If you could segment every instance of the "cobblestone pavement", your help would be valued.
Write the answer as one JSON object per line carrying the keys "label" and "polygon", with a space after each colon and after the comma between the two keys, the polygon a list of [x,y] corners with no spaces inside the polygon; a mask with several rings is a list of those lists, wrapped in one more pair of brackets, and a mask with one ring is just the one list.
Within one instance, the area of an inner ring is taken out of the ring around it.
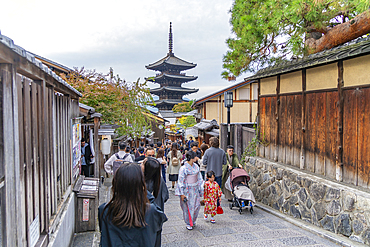
{"label": "cobblestone pavement", "polygon": [[187,246],[251,246],[255,247],[264,246],[270,246],[274,247],[283,246],[313,246],[317,247],[330,246],[339,246],[332,242],[294,225],[280,218],[257,207],[254,207],[253,215],[246,208],[240,215],[237,208],[230,210],[228,201],[224,198],[221,204],[224,210],[224,214],[215,216],[216,223],[212,224],[209,220],[205,221],[203,217],[203,213],[204,207],[201,207],[195,227],[190,231],[186,229],[183,219],[178,197],[174,195],[174,191],[170,191],[170,198],[165,205],[165,212],[169,220],[164,223],[162,234],[162,246],[166,247]]}

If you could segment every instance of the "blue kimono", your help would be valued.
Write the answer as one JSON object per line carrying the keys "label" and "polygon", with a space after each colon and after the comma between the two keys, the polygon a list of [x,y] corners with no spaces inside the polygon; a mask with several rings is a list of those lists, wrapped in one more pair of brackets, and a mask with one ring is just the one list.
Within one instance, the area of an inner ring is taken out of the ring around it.
{"label": "blue kimono", "polygon": [[200,209],[200,199],[203,195],[204,190],[203,186],[204,182],[199,171],[199,167],[194,163],[192,167],[188,162],[184,162],[186,163],[180,168],[177,186],[175,191],[175,195],[179,196],[184,195],[187,199],[186,203],[180,199],[180,205],[183,211],[184,222],[188,225],[190,225],[188,214],[188,207],[192,218],[193,223],[195,223]]}

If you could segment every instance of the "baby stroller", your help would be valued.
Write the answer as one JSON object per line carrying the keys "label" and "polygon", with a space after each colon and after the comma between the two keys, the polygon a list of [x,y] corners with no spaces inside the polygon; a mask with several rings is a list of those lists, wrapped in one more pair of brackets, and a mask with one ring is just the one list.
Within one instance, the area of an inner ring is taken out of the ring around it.
{"label": "baby stroller", "polygon": [[[251,190],[249,188],[248,182],[250,179],[250,177],[244,169],[240,168],[235,168],[230,171],[230,179],[227,181],[230,181],[231,189],[232,195],[233,193],[233,198],[232,203],[228,204],[231,210],[234,206],[239,208],[239,212],[241,215],[243,208],[250,206],[250,212],[252,215],[253,211],[253,204],[255,203],[255,199],[253,194]],[[228,185],[226,188],[229,187]]]}

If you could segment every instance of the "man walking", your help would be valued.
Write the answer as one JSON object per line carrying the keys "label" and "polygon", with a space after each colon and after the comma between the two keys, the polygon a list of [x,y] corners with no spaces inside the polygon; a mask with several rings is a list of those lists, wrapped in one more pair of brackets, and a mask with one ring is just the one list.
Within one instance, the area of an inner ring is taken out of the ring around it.
{"label": "man walking", "polygon": [[86,175],[84,176],[89,177],[90,175],[90,170],[91,158],[93,157],[90,146],[89,145],[85,140],[83,137],[81,140],[81,175]]}
{"label": "man walking", "polygon": [[[211,137],[209,141],[211,147],[205,151],[203,158],[203,163],[207,168],[206,172],[211,171],[215,172],[215,180],[221,188],[222,184],[222,171],[223,165],[226,165],[227,163],[225,152],[221,149],[219,147],[219,141],[217,137]],[[218,201],[217,206],[219,206],[219,202]]]}
{"label": "man walking", "polygon": [[112,155],[107,161],[104,165],[104,167],[105,171],[109,174],[113,174],[113,162],[118,159],[129,162],[133,162],[132,158],[130,154],[131,153],[126,153],[126,144],[122,142],[119,145],[119,152]]}

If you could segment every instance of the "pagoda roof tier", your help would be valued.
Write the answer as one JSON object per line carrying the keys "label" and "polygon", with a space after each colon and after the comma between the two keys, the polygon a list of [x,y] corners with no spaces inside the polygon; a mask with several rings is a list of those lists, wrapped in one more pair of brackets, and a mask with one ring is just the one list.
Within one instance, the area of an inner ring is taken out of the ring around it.
{"label": "pagoda roof tier", "polygon": [[150,89],[150,93],[155,94],[157,94],[163,92],[176,92],[182,94],[186,95],[184,94],[194,93],[199,91],[199,89],[191,88],[177,87],[167,86],[163,86],[165,87],[153,88],[155,89]]}
{"label": "pagoda roof tier", "polygon": [[178,99],[167,99],[163,100],[156,100],[155,103],[157,106],[160,105],[173,105],[185,102],[188,102],[188,100]]}
{"label": "pagoda roof tier", "polygon": [[176,75],[164,73],[162,73],[153,78],[147,80],[156,83],[160,83],[167,80],[171,80],[179,82],[186,82],[195,80],[199,77],[195,76],[191,76],[181,75]]}
{"label": "pagoda roof tier", "polygon": [[175,69],[179,71],[187,70],[193,68],[197,66],[197,64],[194,64],[181,59],[177,57],[172,53],[168,53],[167,56],[152,64],[145,66],[148,69],[153,70],[164,71],[170,68]]}

